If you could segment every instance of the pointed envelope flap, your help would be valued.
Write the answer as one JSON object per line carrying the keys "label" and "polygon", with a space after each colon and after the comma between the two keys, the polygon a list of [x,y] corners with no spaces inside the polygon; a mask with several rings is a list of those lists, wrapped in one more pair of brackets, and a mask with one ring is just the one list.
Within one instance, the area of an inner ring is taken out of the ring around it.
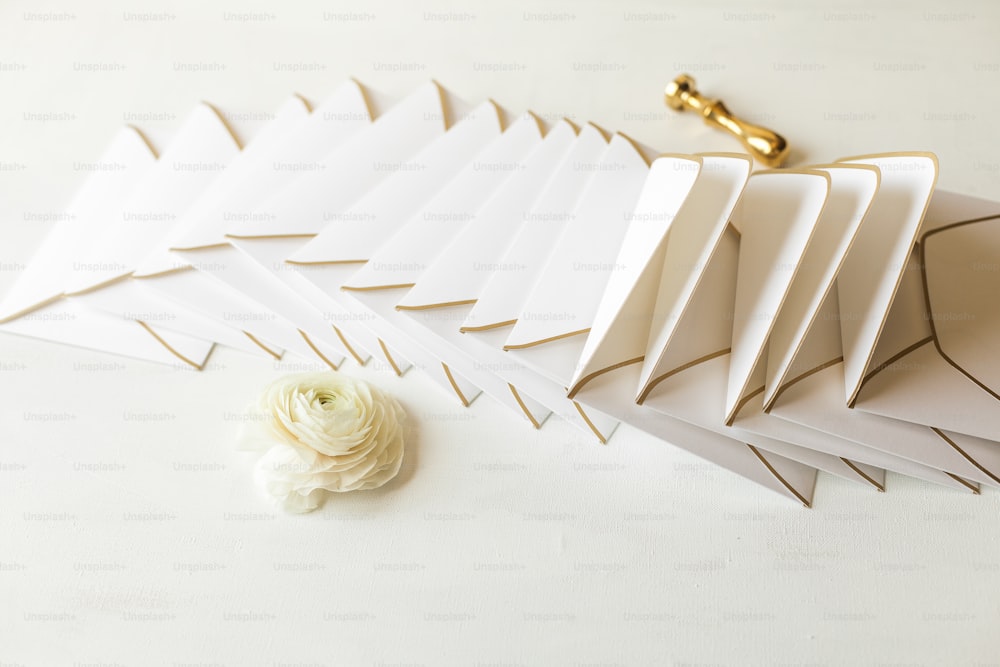
{"label": "pointed envelope flap", "polygon": [[926,300],[930,324],[938,352],[973,383],[996,399],[1000,411],[1000,311],[997,301],[1000,290],[1000,204],[994,203],[992,215],[940,225],[933,229],[923,229],[920,244]]}
{"label": "pointed envelope flap", "polygon": [[871,361],[872,369],[865,375],[856,396],[855,408],[990,440],[1000,440],[1000,370],[997,363],[997,311],[995,303],[998,284],[997,256],[1000,251],[1000,203],[941,192],[931,202],[919,241],[911,251]]}
{"label": "pointed envelope flap", "polygon": [[62,277],[88,239],[99,231],[106,216],[156,162],[156,155],[146,140],[136,128],[127,126],[118,131],[80,188],[74,195],[67,208],[0,303],[0,323],[28,313],[62,294],[64,286]]}
{"label": "pointed envelope flap", "polygon": [[0,325],[0,331],[33,337],[68,345],[184,368],[202,369],[213,347],[214,343],[170,331],[142,322],[127,320],[105,313],[72,299],[65,299],[42,307],[23,317]]}
{"label": "pointed envelope flap", "polygon": [[[761,171],[752,177],[733,216],[733,223],[741,233],[739,259],[733,320],[733,333],[726,403],[726,422],[731,421],[742,404],[758,387],[750,387],[751,379],[762,362],[774,320],[785,299],[829,194],[831,177],[825,171]],[[763,367],[758,376],[763,379]]]}
{"label": "pointed envelope flap", "polygon": [[674,224],[705,226],[706,221],[728,216],[746,180],[752,164],[749,157],[733,155],[675,156],[664,155],[653,163],[624,243],[582,354],[570,393],[571,398],[581,385],[598,374],[627,363],[637,363],[643,360],[654,317],[655,304],[665,257],[668,235]]}
{"label": "pointed envelope flap", "polygon": [[560,121],[546,136],[543,142],[525,160],[524,169],[515,173],[503,183],[492,198],[464,227],[400,301],[396,308],[405,309],[421,309],[469,303],[474,301],[516,234],[519,224],[528,213],[576,139],[576,129],[567,121]]}
{"label": "pointed envelope flap", "polygon": [[[226,216],[226,210],[232,202],[243,202],[266,189],[260,178],[253,179],[261,170],[266,170],[268,187],[289,171],[282,169],[280,155],[289,138],[309,117],[309,105],[301,96],[293,95],[281,106],[276,114],[227,166],[212,183],[186,210],[167,235],[140,263],[134,272],[135,276],[148,276],[188,266],[185,261],[170,252],[170,248],[176,246],[179,240],[189,234],[192,227],[204,229],[213,218],[217,220]],[[223,240],[221,230],[218,239]]]}
{"label": "pointed envelope flap", "polygon": [[[722,357],[728,362],[732,338],[732,321],[739,250],[739,235],[731,225],[726,225],[717,241],[710,239],[713,251],[703,266],[699,264],[697,284],[692,292],[682,303],[678,303],[665,323],[666,332],[657,334],[657,339],[664,339],[666,343],[644,359],[636,403],[643,404],[657,386],[675,375]],[[664,284],[661,280],[661,293]]]}
{"label": "pointed envelope flap", "polygon": [[[821,309],[825,302],[828,307],[836,308],[836,303],[828,298],[845,257],[877,192],[880,176],[877,166],[845,164],[837,166],[812,167],[827,172],[831,179],[830,195],[785,301],[775,320],[769,341],[764,401],[765,410],[769,407],[782,386],[802,373],[811,371],[815,366],[812,360],[798,359],[797,355],[812,325],[821,314]],[[839,348],[832,357],[821,359],[818,364],[840,356]],[[836,316],[836,312],[825,312],[824,317]]]}
{"label": "pointed envelope flap", "polygon": [[889,310],[898,288],[937,178],[937,158],[931,153],[896,153],[843,159],[839,162],[874,165],[880,169],[881,179],[879,188],[868,215],[871,222],[861,228],[843,263],[838,279],[842,335],[844,351],[847,400],[850,404],[856,396],[865,375],[871,370],[873,354]]}
{"label": "pointed envelope flap", "polygon": [[[657,382],[680,367],[707,355],[730,351],[733,293],[739,237],[728,221],[746,185],[752,165],[745,157],[704,155],[702,160],[706,165],[695,187],[697,207],[693,207],[672,224],[659,275],[650,328],[644,353],[644,360],[636,395],[640,403]],[[706,321],[714,322],[719,326],[705,326]]]}
{"label": "pointed envelope flap", "polygon": [[327,223],[322,232],[289,257],[288,261],[294,264],[349,263],[366,261],[418,210],[431,199],[503,131],[500,108],[491,100],[482,103],[455,123],[449,130],[429,144],[412,159],[410,169],[400,169],[389,176],[356,202],[341,212],[330,212]]}
{"label": "pointed envelope flap", "polygon": [[542,129],[537,118],[529,113],[523,116],[479,153],[459,174],[430,201],[410,218],[349,280],[344,289],[364,290],[412,285],[448,242],[491,198],[499,187],[514,173],[521,171],[528,156],[543,140]]}
{"label": "pointed envelope flap", "polygon": [[[289,133],[285,133],[273,152],[269,151],[269,159],[254,160],[247,168],[235,190],[218,199],[211,197],[202,199],[187,213],[177,234],[170,239],[170,247],[180,249],[193,249],[225,242],[225,233],[234,222],[246,219],[253,215],[255,206],[293,180],[304,174],[319,170],[322,165],[321,160],[353,134],[374,120],[365,89],[357,81],[349,80],[341,85]],[[252,151],[255,141],[247,148]]]}
{"label": "pointed envelope flap", "polygon": [[579,201],[573,215],[553,249],[508,338],[505,350],[531,347],[587,332],[592,324],[604,288],[609,278],[648,171],[649,166],[641,152],[626,136],[618,134],[613,138],[593,180]]}
{"label": "pointed envelope flap", "polygon": [[561,164],[537,202],[518,227],[514,240],[498,264],[511,269],[494,272],[485,285],[462,327],[463,331],[483,330],[513,324],[523,307],[525,301],[552,248],[565,228],[573,218],[576,205],[585,188],[592,179],[608,148],[608,138],[597,126],[588,123],[581,130],[566,160]]}
{"label": "pointed envelope flap", "polygon": [[321,232],[330,216],[340,212],[393,172],[412,167],[410,160],[423,148],[446,131],[444,99],[447,92],[434,81],[425,84],[352,136],[319,162],[316,169],[304,174],[279,192],[259,203],[247,218],[232,223],[227,230],[227,236],[240,238],[278,236],[310,236]]}
{"label": "pointed envelope flap", "polygon": [[104,221],[103,228],[80,253],[76,271],[67,276],[66,293],[78,293],[131,273],[159,241],[163,241],[188,207],[215,179],[238,154],[241,148],[219,112],[213,106],[203,103],[196,106],[173,137],[156,164],[136,186],[126,201]]}

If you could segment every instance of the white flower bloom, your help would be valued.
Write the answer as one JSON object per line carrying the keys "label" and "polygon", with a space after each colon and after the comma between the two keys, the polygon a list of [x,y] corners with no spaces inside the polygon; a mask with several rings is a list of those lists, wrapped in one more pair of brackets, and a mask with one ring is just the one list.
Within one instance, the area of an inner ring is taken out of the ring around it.
{"label": "white flower bloom", "polygon": [[395,399],[365,382],[332,372],[292,374],[276,381],[265,389],[257,405],[258,414],[252,422],[252,429],[244,434],[243,442],[251,446],[266,445],[270,447],[258,462],[255,477],[262,489],[281,507],[291,512],[308,512],[318,507],[326,493],[378,488],[395,477],[400,468],[404,450],[404,412]]}

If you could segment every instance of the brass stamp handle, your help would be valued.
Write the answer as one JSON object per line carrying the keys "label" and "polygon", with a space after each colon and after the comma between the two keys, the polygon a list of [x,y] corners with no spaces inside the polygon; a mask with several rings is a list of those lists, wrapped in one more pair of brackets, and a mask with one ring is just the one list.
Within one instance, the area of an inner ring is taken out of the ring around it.
{"label": "brass stamp handle", "polygon": [[679,111],[689,109],[698,112],[704,117],[706,124],[718,127],[734,135],[757,160],[770,167],[779,167],[787,157],[789,150],[786,140],[774,131],[742,120],[733,115],[721,101],[706,98],[697,91],[693,77],[683,74],[667,85],[665,92],[665,101],[668,106]]}

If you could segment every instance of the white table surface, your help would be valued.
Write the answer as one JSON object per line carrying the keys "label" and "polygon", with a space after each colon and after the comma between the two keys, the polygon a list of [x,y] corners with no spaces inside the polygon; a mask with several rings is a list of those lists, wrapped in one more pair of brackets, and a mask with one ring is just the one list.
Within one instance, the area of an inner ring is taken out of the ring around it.
{"label": "white table surface", "polygon": [[[2,334],[0,343],[0,665],[925,665],[997,665],[1000,572],[999,493],[964,494],[889,475],[887,494],[822,475],[811,511],[624,426],[604,448],[555,421],[536,432],[484,397],[464,411],[417,373],[400,379],[349,364],[344,368],[399,395],[419,428],[399,479],[379,491],[337,497],[312,516],[280,516],[257,495],[250,476],[253,456],[233,450],[238,415],[260,386],[300,362],[277,364],[218,349],[204,373],[187,372]],[[702,91],[788,135],[799,164],[885,150],[931,149],[941,157],[940,187],[1000,199],[1000,7],[993,3],[852,2],[812,9],[791,0],[754,3],[495,2],[470,5],[395,1],[300,4],[93,1],[86,3],[8,0],[0,6],[0,287],[7,287],[48,228],[24,214],[58,212],[84,176],[72,163],[95,159],[120,123],[131,119],[162,143],[193,103],[206,98],[232,114],[247,135],[293,90],[318,100],[347,75],[399,96],[431,76],[472,101],[490,96],[512,109],[596,121],[666,151],[733,150],[733,141],[662,107],[661,87],[681,70],[697,76]],[[204,72],[177,71],[178,63],[200,63]]]}

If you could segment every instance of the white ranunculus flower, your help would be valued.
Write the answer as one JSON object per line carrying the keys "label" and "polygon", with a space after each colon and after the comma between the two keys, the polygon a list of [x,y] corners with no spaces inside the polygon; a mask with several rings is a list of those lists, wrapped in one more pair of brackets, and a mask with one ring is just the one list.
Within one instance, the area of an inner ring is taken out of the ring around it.
{"label": "white ranunculus flower", "polygon": [[396,476],[400,468],[404,450],[404,411],[395,399],[363,381],[332,372],[294,374],[280,379],[267,387],[259,399],[249,432],[244,433],[243,443],[256,448],[269,447],[257,464],[255,476],[259,485],[278,505],[291,512],[307,512],[317,508],[327,492],[341,492],[378,488]]}

